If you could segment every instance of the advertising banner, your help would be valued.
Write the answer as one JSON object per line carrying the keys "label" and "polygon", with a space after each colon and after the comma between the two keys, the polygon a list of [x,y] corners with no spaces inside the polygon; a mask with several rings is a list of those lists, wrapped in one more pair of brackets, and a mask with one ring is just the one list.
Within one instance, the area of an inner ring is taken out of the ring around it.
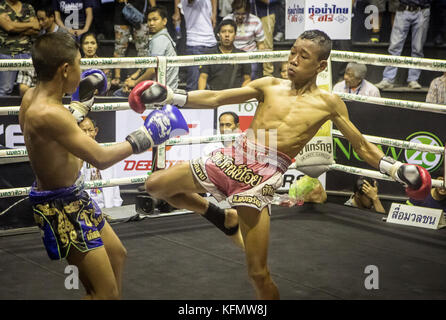
{"label": "advertising banner", "polygon": [[[362,134],[383,137],[427,144],[434,146],[443,146],[446,139],[444,124],[446,120],[446,115],[435,113],[417,111],[390,107],[354,101],[346,101],[349,113],[350,119]],[[410,163],[419,165],[427,169],[434,178],[438,170],[443,163],[443,155],[380,145],[376,145],[382,150],[384,154],[404,163]],[[351,143],[343,138],[333,137],[334,159],[336,163],[361,168],[376,170],[363,161],[353,149]],[[327,187],[331,190],[352,190],[353,183],[357,176],[349,175],[344,173],[331,171],[328,175]],[[379,193],[395,195],[404,195],[404,189],[397,183],[380,180]]]}
{"label": "advertising banner", "polygon": [[285,39],[295,39],[303,32],[307,30],[315,29],[323,31],[329,35],[332,40],[340,40],[351,39],[351,24],[352,4],[352,0],[286,0],[286,12],[285,35]]}

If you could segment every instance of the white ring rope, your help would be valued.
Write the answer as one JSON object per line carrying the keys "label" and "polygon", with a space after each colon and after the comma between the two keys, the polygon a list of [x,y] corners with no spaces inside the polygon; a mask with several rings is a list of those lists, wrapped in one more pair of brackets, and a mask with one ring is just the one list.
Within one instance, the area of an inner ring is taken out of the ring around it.
{"label": "white ring rope", "polygon": [[[410,142],[402,140],[393,139],[382,137],[363,135],[366,140],[372,143],[379,144],[407,149],[436,154],[443,154],[445,149],[439,146],[435,146],[419,143]],[[222,135],[215,135],[191,137],[185,136],[172,138],[167,140],[166,145],[170,146],[209,143],[215,143],[235,140],[240,134],[226,134]],[[26,148],[18,148],[16,149],[8,149],[0,150],[0,158],[8,158],[28,156]],[[332,132],[333,136],[344,137],[340,131],[333,129]],[[119,142],[111,142],[109,143],[101,143],[100,146],[110,146]]]}
{"label": "white ring rope", "polygon": [[[381,66],[386,66],[391,65],[396,67],[409,68],[414,68],[435,71],[446,71],[446,61],[438,59],[431,59],[411,57],[401,57],[397,56],[356,52],[332,50],[330,57],[332,61],[345,62],[357,62]],[[235,63],[278,62],[287,60],[289,55],[290,50],[274,51],[253,52],[226,54],[195,55],[185,56],[167,57],[167,62],[169,66],[176,66],[181,67],[185,66]],[[114,58],[101,58],[81,59],[81,69],[87,69],[92,67],[99,68],[142,68],[157,67],[157,61],[156,57],[138,57]],[[2,59],[0,62],[0,71],[33,70],[32,59]]]}
{"label": "white ring rope", "polygon": [[[378,171],[360,168],[342,165],[340,164],[330,164],[332,165],[328,165],[330,169],[331,170],[342,171],[342,172],[356,175],[365,176],[372,178],[383,180],[392,181],[396,181],[389,176]],[[432,179],[432,187],[443,187],[443,180]]]}
{"label": "white ring rope", "polygon": [[[423,111],[437,113],[446,114],[446,106],[442,105],[415,101],[411,101],[367,96],[336,92],[331,93],[338,95],[344,100],[350,100],[385,106],[412,110],[417,111]],[[114,102],[112,103],[100,103],[94,104],[91,111],[96,112],[113,111],[130,110],[129,102]],[[20,106],[6,106],[4,107],[0,107],[0,116],[5,115],[18,115],[19,113]],[[154,106],[149,105],[149,108],[154,108]]]}
{"label": "white ring rope", "polygon": [[422,102],[393,99],[377,97],[359,95],[337,92],[331,92],[341,97],[341,98],[345,100],[351,100],[386,106],[413,110],[416,111],[425,111],[429,112],[446,114],[446,106],[442,105]]}
{"label": "white ring rope", "polygon": [[[446,106],[442,105],[415,101],[411,101],[367,96],[336,92],[331,93],[338,95],[344,100],[350,100],[385,106],[412,110],[417,111],[423,111],[437,113],[446,114]],[[94,104],[91,111],[96,112],[113,111],[130,110],[128,102],[115,102],[111,103],[100,103]],[[1,107],[0,105],[0,116],[5,115],[18,115],[19,113],[20,106],[9,106]],[[149,106],[150,109],[153,106]]]}
{"label": "white ring rope", "polygon": [[[117,186],[121,185],[138,184],[144,183],[148,176],[147,173],[146,175],[124,178],[117,178],[113,179],[99,180],[85,181],[84,183],[85,189],[100,188]],[[346,166],[338,164],[329,165],[330,170],[342,171],[342,172],[374,178],[384,180],[395,181],[390,177],[377,171],[353,167]],[[31,187],[22,187],[20,188],[0,189],[0,198],[16,197],[20,196],[24,196],[28,195],[31,190]],[[443,187],[443,180],[436,180],[432,179],[432,187]],[[289,167],[292,168],[293,164]]]}

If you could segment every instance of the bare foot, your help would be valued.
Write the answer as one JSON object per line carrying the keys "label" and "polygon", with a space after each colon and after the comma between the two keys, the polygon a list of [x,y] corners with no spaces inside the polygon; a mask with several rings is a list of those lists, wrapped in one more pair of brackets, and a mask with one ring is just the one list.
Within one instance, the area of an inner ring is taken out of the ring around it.
{"label": "bare foot", "polygon": [[[226,228],[230,228],[235,226],[238,225],[238,215],[236,210],[234,209],[225,209],[225,226]],[[244,251],[245,248],[243,238],[241,234],[240,227],[239,227],[237,231],[234,235],[230,236],[229,236],[234,243]]]}

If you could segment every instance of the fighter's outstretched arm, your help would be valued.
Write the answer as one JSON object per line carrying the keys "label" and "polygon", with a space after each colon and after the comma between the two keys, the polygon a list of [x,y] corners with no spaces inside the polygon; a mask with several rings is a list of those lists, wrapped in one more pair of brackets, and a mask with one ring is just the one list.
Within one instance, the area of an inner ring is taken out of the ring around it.
{"label": "fighter's outstretched arm", "polygon": [[332,95],[329,99],[333,108],[332,121],[336,126],[351,143],[354,149],[364,161],[376,168],[382,173],[387,174],[397,181],[403,184],[406,188],[406,192],[408,196],[414,199],[421,200],[425,198],[429,193],[431,188],[431,178],[429,173],[425,168],[415,165],[402,163],[390,157],[386,157],[375,145],[367,141],[349,119],[347,109],[344,102],[337,96]]}
{"label": "fighter's outstretched arm", "polygon": [[350,120],[348,114],[347,108],[345,104],[337,95],[331,97],[334,108],[334,112],[332,117],[332,121],[336,126],[342,133],[347,140],[349,140],[353,147],[360,157],[370,165],[378,169],[380,160],[384,155],[382,151],[378,149],[375,145],[367,141],[356,127]]}
{"label": "fighter's outstretched arm", "polygon": [[221,90],[217,91],[207,90],[198,90],[189,92],[187,102],[183,107],[194,108],[216,108],[222,105],[243,103],[251,99],[259,99],[262,94],[258,89],[252,86],[248,85],[247,86],[239,88]]}
{"label": "fighter's outstretched arm", "polygon": [[252,99],[263,100],[263,90],[274,81],[272,77],[265,77],[253,81],[244,87],[217,91],[201,90],[186,92],[182,90],[174,90],[157,82],[151,81],[144,81],[135,86],[129,96],[129,104],[132,109],[139,113],[144,112],[147,104],[161,104],[159,105],[172,104],[180,107],[197,108],[216,108],[221,105],[242,103]]}

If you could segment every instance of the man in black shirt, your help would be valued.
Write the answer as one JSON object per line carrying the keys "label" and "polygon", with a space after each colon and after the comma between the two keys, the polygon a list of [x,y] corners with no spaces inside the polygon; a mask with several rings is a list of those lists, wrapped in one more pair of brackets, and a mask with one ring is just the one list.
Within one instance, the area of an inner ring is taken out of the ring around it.
{"label": "man in black shirt", "polygon": [[[201,90],[207,89],[214,90],[219,90],[231,88],[236,88],[244,86],[251,81],[251,64],[239,64],[235,63],[231,64],[226,64],[204,65],[200,67],[200,75],[198,83],[198,89]],[[219,47],[209,50],[208,54],[218,54],[239,53],[244,52],[234,47],[233,45],[236,33],[237,26],[233,20],[227,19],[228,20],[223,20],[217,29],[217,38],[219,41]]]}

